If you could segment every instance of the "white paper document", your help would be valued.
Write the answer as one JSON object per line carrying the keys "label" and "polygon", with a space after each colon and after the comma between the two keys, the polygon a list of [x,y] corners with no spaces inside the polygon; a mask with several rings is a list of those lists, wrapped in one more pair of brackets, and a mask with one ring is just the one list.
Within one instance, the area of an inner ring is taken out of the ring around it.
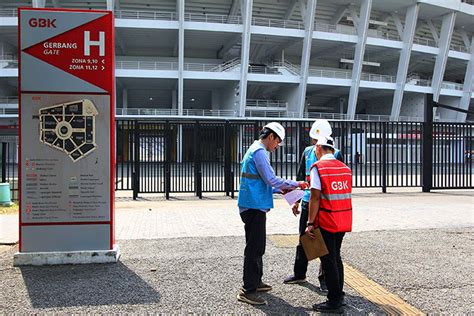
{"label": "white paper document", "polygon": [[284,197],[287,202],[290,206],[294,204],[294,203],[298,201],[304,196],[305,192],[306,191],[298,189],[289,192],[284,195]]}

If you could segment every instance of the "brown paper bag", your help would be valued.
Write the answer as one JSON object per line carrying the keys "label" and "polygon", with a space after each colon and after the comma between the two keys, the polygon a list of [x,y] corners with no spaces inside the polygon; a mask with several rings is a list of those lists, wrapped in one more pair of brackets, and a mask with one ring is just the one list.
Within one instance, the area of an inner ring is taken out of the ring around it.
{"label": "brown paper bag", "polygon": [[321,257],[329,253],[326,246],[322,236],[319,228],[314,228],[313,231],[315,238],[312,238],[306,233],[300,237],[300,241],[302,245],[306,255],[308,261]]}

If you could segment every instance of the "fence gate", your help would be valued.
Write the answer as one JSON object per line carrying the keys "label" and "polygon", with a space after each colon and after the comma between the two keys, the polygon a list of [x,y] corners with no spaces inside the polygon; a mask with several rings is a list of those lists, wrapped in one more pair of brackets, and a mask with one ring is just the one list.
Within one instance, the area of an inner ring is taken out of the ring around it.
{"label": "fence gate", "polygon": [[474,144],[473,125],[462,123],[439,123],[435,122],[433,126],[432,140],[433,144],[432,157],[432,189],[458,189],[473,188],[473,164]]}

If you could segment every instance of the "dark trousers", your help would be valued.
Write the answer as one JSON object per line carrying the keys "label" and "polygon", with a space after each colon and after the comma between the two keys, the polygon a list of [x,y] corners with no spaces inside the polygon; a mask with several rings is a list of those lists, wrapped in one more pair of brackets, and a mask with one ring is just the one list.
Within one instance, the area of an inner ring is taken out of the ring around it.
{"label": "dark trousers", "polygon": [[[306,276],[308,264],[308,261],[301,243],[300,242],[296,248],[296,254],[294,266],[294,276],[299,279],[304,279]],[[305,234],[307,226],[308,217],[309,209],[309,203],[302,200],[301,206],[301,210],[299,226],[299,232],[300,236]],[[320,283],[324,283],[324,273],[321,265],[320,264],[319,274],[318,276]]]}
{"label": "dark trousers", "polygon": [[327,297],[329,302],[337,303],[341,301],[343,297],[344,272],[343,265],[340,253],[342,243],[345,233],[332,233],[320,228],[321,233],[327,247],[329,254],[320,258],[324,272],[328,292]]}
{"label": "dark trousers", "polygon": [[246,244],[244,254],[243,288],[246,293],[254,293],[262,281],[263,271],[263,262],[262,257],[265,253],[266,239],[266,213],[260,210],[254,209],[250,209],[240,213],[241,218],[245,225],[245,232]]}

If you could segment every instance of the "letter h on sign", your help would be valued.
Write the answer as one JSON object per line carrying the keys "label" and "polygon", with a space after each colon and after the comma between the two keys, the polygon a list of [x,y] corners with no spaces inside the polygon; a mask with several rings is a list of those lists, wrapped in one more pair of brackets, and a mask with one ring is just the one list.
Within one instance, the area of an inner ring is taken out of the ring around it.
{"label": "letter h on sign", "polygon": [[91,41],[90,38],[90,32],[85,30],[84,35],[84,55],[86,56],[90,56],[90,47],[93,46],[99,46],[99,56],[105,56],[105,32],[99,32],[99,41]]}

